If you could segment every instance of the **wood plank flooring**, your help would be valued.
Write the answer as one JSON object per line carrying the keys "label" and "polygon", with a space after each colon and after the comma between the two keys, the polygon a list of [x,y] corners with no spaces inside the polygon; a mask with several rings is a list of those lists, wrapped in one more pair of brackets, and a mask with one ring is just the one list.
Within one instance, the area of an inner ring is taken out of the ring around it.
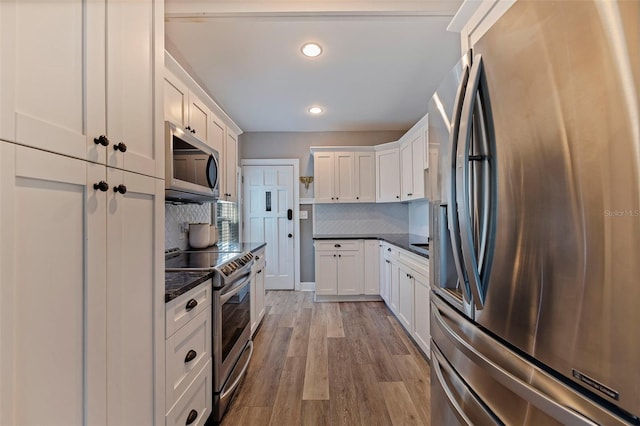
{"label": "wood plank flooring", "polygon": [[261,327],[254,337],[254,354],[246,375],[228,412],[222,422],[222,426],[251,425],[302,425],[307,426],[334,425],[430,425],[430,380],[429,365],[397,320],[382,302],[368,302],[314,303],[312,292],[268,291],[266,297],[267,312]]}

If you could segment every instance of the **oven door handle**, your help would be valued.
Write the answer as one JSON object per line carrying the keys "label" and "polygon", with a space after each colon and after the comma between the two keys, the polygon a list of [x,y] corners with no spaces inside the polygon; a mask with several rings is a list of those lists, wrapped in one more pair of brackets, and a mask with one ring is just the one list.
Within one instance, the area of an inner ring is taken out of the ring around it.
{"label": "oven door handle", "polygon": [[227,390],[224,391],[220,397],[220,401],[221,400],[225,399],[238,385],[240,381],[243,377],[249,365],[249,363],[252,357],[253,351],[253,341],[249,340],[248,344],[247,342],[248,349],[250,352],[246,362],[241,372]]}
{"label": "oven door handle", "polygon": [[245,285],[247,285],[250,280],[251,276],[249,273],[246,277],[239,282],[232,285],[232,287],[226,292],[221,294],[220,298],[221,304],[225,303],[235,295],[240,292]]}

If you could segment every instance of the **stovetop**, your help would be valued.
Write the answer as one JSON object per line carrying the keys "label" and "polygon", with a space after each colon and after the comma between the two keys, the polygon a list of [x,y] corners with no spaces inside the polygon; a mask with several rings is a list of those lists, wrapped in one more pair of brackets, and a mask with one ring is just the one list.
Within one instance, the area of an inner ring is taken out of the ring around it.
{"label": "stovetop", "polygon": [[171,254],[168,254],[165,260],[165,270],[169,271],[173,270],[196,269],[211,269],[220,267],[229,262],[242,255],[242,252],[228,252],[206,251],[184,251]]}

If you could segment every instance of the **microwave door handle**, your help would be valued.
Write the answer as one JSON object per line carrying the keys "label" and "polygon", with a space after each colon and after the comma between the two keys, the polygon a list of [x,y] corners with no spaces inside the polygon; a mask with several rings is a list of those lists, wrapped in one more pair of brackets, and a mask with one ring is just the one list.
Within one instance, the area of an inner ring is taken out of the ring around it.
{"label": "microwave door handle", "polygon": [[447,224],[452,250],[454,263],[459,281],[464,292],[466,301],[471,301],[471,296],[465,271],[464,272],[462,261],[462,252],[460,246],[460,234],[456,201],[456,181],[455,177],[456,167],[456,151],[458,140],[458,134],[460,126],[460,120],[464,98],[465,90],[468,82],[469,74],[469,67],[465,64],[455,99],[453,113],[449,144],[450,148],[449,156],[450,164],[448,171],[449,195],[449,210],[447,216]]}
{"label": "microwave door handle", "polygon": [[485,293],[482,288],[474,243],[471,219],[470,194],[472,189],[470,183],[470,157],[469,152],[472,139],[472,127],[474,111],[479,88],[482,69],[482,59],[481,55],[475,55],[470,74],[461,115],[460,128],[458,134],[456,161],[456,200],[459,210],[460,239],[464,265],[475,308],[479,310],[484,309]]}

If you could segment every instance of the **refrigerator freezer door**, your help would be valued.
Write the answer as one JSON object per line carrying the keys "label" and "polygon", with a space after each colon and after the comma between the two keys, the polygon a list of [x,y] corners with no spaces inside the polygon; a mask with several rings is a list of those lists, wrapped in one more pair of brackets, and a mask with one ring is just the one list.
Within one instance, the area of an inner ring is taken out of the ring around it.
{"label": "refrigerator freezer door", "polygon": [[590,392],[640,417],[640,341],[638,337],[640,288],[640,134],[640,1],[517,1],[474,46],[474,55],[481,55],[491,104],[496,147],[497,201],[494,260],[488,280],[485,306],[475,312],[475,320],[483,327]]}
{"label": "refrigerator freezer door", "polygon": [[[475,395],[486,407],[486,412],[491,413],[502,423],[512,425],[594,425],[598,424],[615,425],[629,424],[624,418],[595,403],[514,352],[506,346],[487,334],[436,296],[432,298],[431,313],[432,354],[433,365],[432,387],[436,387],[432,394],[457,395],[458,406],[465,407],[462,412],[469,416],[477,412],[473,402],[466,394]],[[444,375],[438,374],[439,366],[446,366],[447,361],[450,365],[448,377],[463,377],[469,391],[452,392],[459,387],[441,379]],[[477,424],[490,424],[488,421]]]}

